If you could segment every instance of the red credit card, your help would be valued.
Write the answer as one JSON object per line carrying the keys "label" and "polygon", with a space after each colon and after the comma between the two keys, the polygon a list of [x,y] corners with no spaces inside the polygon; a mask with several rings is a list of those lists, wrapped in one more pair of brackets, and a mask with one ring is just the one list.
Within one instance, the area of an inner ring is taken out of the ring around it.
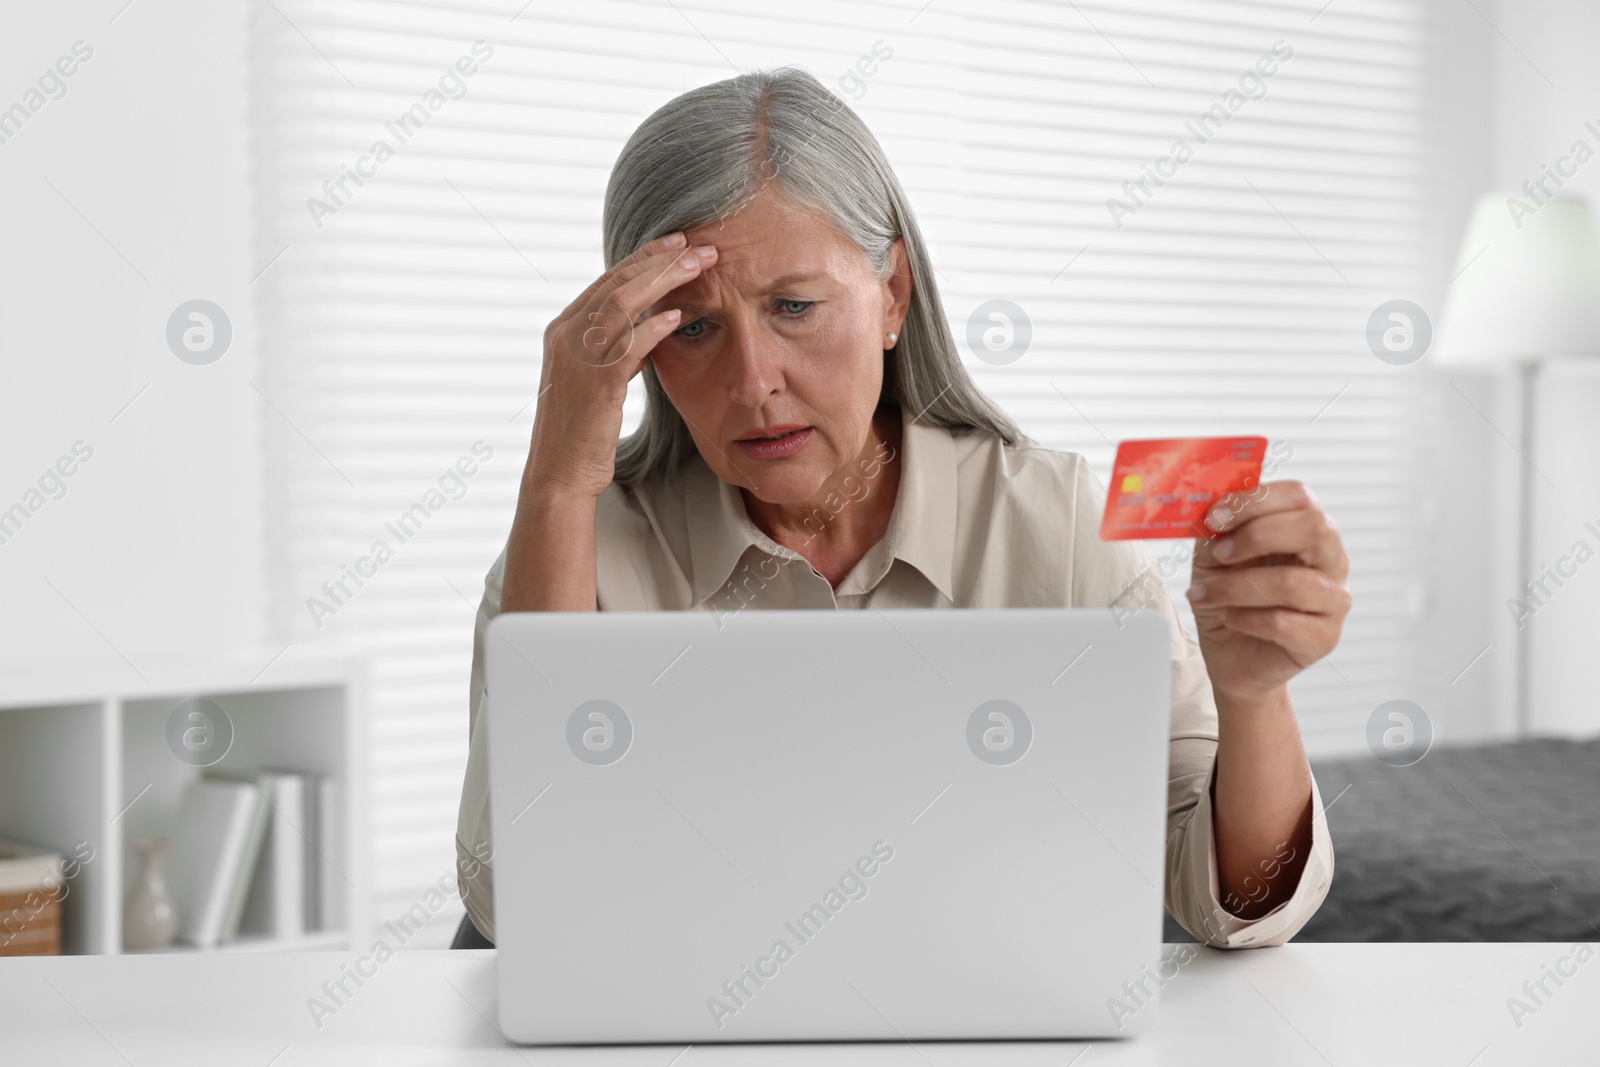
{"label": "red credit card", "polygon": [[1195,538],[1210,539],[1217,535],[1203,521],[1211,507],[1229,494],[1252,489],[1258,483],[1268,441],[1261,436],[1124,441],[1118,445],[1101,531],[1102,540]]}

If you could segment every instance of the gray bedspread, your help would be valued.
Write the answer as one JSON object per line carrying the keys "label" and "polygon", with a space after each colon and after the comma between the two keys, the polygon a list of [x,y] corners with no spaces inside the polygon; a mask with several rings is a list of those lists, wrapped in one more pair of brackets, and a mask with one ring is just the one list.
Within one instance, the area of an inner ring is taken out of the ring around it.
{"label": "gray bedspread", "polygon": [[[1583,741],[1540,739],[1472,746],[1436,747],[1414,766],[1395,769],[1369,756],[1312,761],[1335,846],[1335,875],[1325,902],[1294,940],[1323,942],[1418,941],[1590,941],[1600,938],[1600,738]],[[1195,941],[1166,915],[1167,941]]]}

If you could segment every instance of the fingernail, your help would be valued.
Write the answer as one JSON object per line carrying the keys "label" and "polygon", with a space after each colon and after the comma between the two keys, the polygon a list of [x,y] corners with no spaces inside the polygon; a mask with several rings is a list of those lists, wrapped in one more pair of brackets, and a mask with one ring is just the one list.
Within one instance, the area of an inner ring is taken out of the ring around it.
{"label": "fingernail", "polygon": [[1221,530],[1233,517],[1232,511],[1226,507],[1216,507],[1208,517],[1207,522],[1214,530]]}
{"label": "fingernail", "polygon": [[1231,557],[1234,551],[1234,544],[1231,538],[1224,537],[1215,542],[1214,547],[1214,554],[1217,558],[1226,560]]}
{"label": "fingernail", "polygon": [[697,247],[694,251],[702,262],[708,262],[715,257],[716,253],[715,247],[710,245],[703,245]]}
{"label": "fingernail", "polygon": [[1186,592],[1188,599],[1192,602],[1200,601],[1205,599],[1206,592],[1204,584],[1198,583],[1191,586]]}
{"label": "fingernail", "polygon": [[666,237],[664,242],[666,247],[677,247],[686,244],[686,237],[681,231],[672,233]]}

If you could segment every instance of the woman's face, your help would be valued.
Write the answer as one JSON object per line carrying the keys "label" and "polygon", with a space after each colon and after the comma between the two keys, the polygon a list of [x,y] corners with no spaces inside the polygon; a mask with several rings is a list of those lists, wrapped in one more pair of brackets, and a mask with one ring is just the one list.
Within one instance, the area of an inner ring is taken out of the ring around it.
{"label": "woman's face", "polygon": [[[901,240],[893,250],[895,272],[886,283],[875,279],[865,254],[830,225],[825,216],[786,199],[769,187],[742,210],[720,221],[686,232],[690,245],[713,244],[719,253],[709,268],[650,308],[648,314],[681,307],[681,327],[656,346],[650,357],[665,393],[682,416],[705,463],[724,481],[749,489],[758,499],[777,505],[805,503],[862,454],[880,394],[888,332],[900,333],[912,285]],[[757,441],[754,436],[796,431],[778,442]]]}

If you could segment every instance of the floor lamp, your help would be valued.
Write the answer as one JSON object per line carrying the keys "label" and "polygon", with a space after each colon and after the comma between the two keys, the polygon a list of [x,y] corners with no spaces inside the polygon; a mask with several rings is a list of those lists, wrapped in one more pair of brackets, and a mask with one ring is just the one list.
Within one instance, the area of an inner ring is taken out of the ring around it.
{"label": "floor lamp", "polygon": [[[1600,356],[1600,243],[1588,201],[1578,196],[1559,196],[1539,201],[1521,192],[1485,194],[1474,205],[1446,291],[1436,342],[1428,356],[1441,367],[1495,370],[1514,368],[1520,424],[1513,436],[1526,463],[1517,463],[1518,522],[1514,550],[1519,583],[1535,573],[1533,520],[1538,482],[1538,377],[1543,361],[1556,356]],[[1517,731],[1522,735],[1530,733],[1529,680],[1529,628],[1518,629],[1514,663]]]}

